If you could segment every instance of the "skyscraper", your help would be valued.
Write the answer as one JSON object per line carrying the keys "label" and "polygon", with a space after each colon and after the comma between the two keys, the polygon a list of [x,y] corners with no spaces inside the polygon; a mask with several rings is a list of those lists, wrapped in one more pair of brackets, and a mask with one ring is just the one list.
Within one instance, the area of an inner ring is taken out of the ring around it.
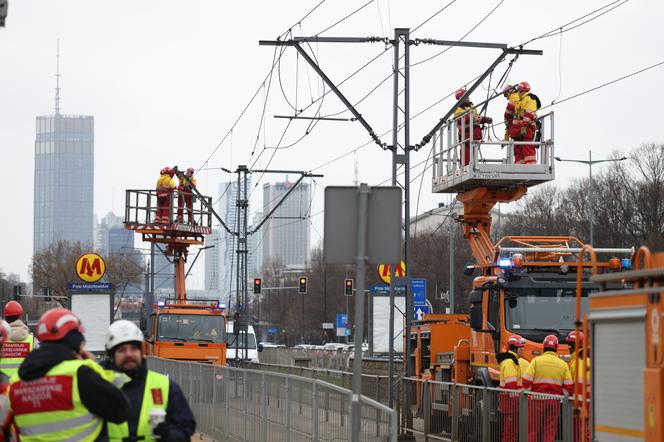
{"label": "skyscraper", "polygon": [[208,291],[219,291],[220,280],[219,275],[220,267],[219,263],[220,251],[220,238],[221,234],[219,229],[214,229],[211,235],[208,235],[205,240],[206,246],[213,246],[204,251],[205,257],[204,256],[205,270],[205,283],[204,288]]}
{"label": "skyscraper", "polygon": [[44,249],[54,242],[61,240],[80,243],[92,247],[94,243],[93,231],[94,139],[94,120],[93,116],[71,115],[60,114],[59,97],[59,51],[58,62],[55,107],[55,115],[37,116],[36,121],[34,191],[34,252]]}
{"label": "skyscraper", "polygon": [[[247,264],[248,268],[248,275],[250,282],[254,277],[258,277],[261,275],[262,265],[262,229],[252,235],[249,235],[247,240],[248,244],[248,260]],[[250,231],[262,221],[263,217],[263,211],[254,212],[252,219],[252,224],[249,228]]]}
{"label": "skyscraper", "polygon": [[[123,228],[123,218],[114,214],[113,212],[108,212],[96,226],[94,234],[95,238],[94,247],[95,245],[95,250],[104,255],[108,254],[110,250],[109,247],[109,234],[112,228]],[[125,229],[128,233],[127,237],[131,236],[133,238],[134,232],[129,230]],[[131,241],[131,247],[133,247],[133,240]],[[118,252],[118,250],[113,250],[114,252]]]}
{"label": "skyscraper", "polygon": [[[303,269],[309,265],[310,255],[310,232],[308,216],[311,204],[311,189],[309,183],[300,183],[274,213],[271,218],[263,227],[262,251],[263,255],[263,268],[271,262],[275,262],[289,269]],[[286,181],[273,184],[263,184],[263,214],[269,213],[293,185],[287,178]]]}
{"label": "skyscraper", "polygon": [[[218,243],[219,275],[219,290],[223,296],[236,289],[237,265],[237,255],[236,251],[237,247],[236,237],[230,234],[224,230],[220,230],[220,235]],[[237,208],[236,204],[238,196],[238,184],[236,180],[229,182],[221,183],[220,188],[220,195],[218,213],[232,231],[236,231],[238,224]],[[247,190],[251,191],[251,178],[247,175]],[[239,219],[241,224],[243,219]]]}

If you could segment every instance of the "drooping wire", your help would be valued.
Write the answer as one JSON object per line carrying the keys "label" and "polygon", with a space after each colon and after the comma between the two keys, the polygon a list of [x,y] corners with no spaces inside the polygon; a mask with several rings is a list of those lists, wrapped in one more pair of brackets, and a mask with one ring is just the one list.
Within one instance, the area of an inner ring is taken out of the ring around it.
{"label": "drooping wire", "polygon": [[559,47],[558,67],[559,79],[559,87],[558,92],[555,99],[553,99],[551,103],[553,103],[557,101],[561,94],[562,88],[562,53],[563,35],[562,28],[561,26],[559,36],[560,34]]}

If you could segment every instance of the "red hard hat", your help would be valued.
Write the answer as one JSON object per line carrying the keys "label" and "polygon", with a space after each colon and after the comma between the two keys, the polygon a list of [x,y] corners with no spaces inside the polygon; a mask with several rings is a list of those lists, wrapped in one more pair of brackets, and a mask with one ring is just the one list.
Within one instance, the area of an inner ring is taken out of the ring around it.
{"label": "red hard hat", "polygon": [[189,167],[187,170],[187,172],[192,174],[194,173],[194,169],[193,167]]}
{"label": "red hard hat", "polygon": [[584,339],[584,335],[581,331],[573,330],[567,335],[566,340],[566,342],[571,343],[575,343],[576,345],[580,345],[583,343]]}
{"label": "red hard hat", "polygon": [[167,168],[168,172],[167,170],[168,176],[169,174],[172,178],[175,174],[175,169],[169,168]]}
{"label": "red hard hat", "polygon": [[161,169],[160,174],[169,174],[170,170],[170,168],[169,167],[165,167]]}
{"label": "red hard hat", "polygon": [[514,87],[513,85],[509,84],[505,84],[502,90],[503,95],[505,96],[509,95],[507,94],[512,91]]}
{"label": "red hard hat", "polygon": [[462,87],[463,88],[458,89],[455,93],[455,97],[458,101],[466,92],[466,89]]}
{"label": "red hard hat", "polygon": [[517,88],[518,91],[522,92],[526,92],[530,91],[531,88],[528,82],[523,81],[523,82],[518,83]]}
{"label": "red hard hat", "polygon": [[74,313],[67,309],[63,308],[55,308],[47,311],[42,315],[37,325],[37,339],[40,341],[58,341],[62,339],[71,331],[76,330],[83,333],[84,329],[79,318]]}
{"label": "red hard hat", "polygon": [[516,334],[512,334],[508,339],[507,344],[510,346],[520,347],[524,347],[525,345],[525,339],[523,339],[520,335]]}
{"label": "red hard hat", "polygon": [[21,305],[16,301],[12,300],[13,301],[10,301],[5,305],[3,315],[5,318],[9,316],[22,316],[24,312],[24,311]]}
{"label": "red hard hat", "polygon": [[3,342],[9,340],[9,337],[11,332],[11,328],[7,321],[4,320],[0,320],[0,342]]}
{"label": "red hard hat", "polygon": [[557,349],[558,345],[558,340],[557,336],[553,335],[547,335],[544,340],[543,342],[543,346],[544,348],[548,348]]}

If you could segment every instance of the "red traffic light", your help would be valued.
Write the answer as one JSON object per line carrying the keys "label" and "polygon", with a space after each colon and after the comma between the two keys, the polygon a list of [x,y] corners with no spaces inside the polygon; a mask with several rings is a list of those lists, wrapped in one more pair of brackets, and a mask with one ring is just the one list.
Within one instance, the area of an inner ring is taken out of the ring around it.
{"label": "red traffic light", "polygon": [[262,282],[261,278],[255,278],[254,281],[254,286],[253,293],[256,294],[260,294],[261,292]]}
{"label": "red traffic light", "polygon": [[353,296],[354,284],[354,280],[349,278],[345,279],[344,292],[345,296]]}

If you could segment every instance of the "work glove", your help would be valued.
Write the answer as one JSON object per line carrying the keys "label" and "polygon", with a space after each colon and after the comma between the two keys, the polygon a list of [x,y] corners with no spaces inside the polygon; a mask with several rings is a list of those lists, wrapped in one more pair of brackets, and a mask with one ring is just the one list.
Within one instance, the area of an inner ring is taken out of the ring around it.
{"label": "work glove", "polygon": [[482,117],[481,123],[484,124],[484,123],[491,124],[493,120],[492,119],[491,117]]}
{"label": "work glove", "polygon": [[526,127],[522,127],[520,130],[519,134],[521,137],[525,137],[527,133],[527,129]]}

